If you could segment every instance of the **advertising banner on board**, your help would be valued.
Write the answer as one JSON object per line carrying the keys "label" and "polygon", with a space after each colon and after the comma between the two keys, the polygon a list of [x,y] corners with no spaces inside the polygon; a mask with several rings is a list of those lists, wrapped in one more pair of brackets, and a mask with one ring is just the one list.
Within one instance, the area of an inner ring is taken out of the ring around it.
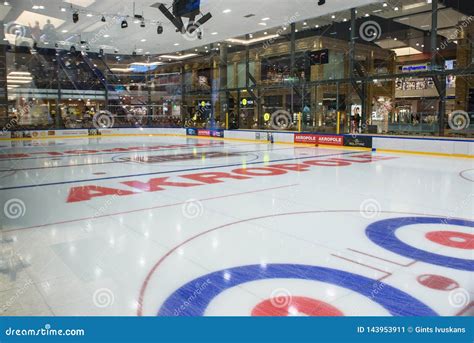
{"label": "advertising banner on board", "polygon": [[219,138],[223,138],[224,136],[224,130],[219,129],[213,130],[215,129],[200,129],[188,128],[186,131],[187,136],[211,137]]}
{"label": "advertising banner on board", "polygon": [[344,145],[344,141],[343,136],[329,135],[318,135],[318,144],[325,145],[343,146]]}
{"label": "advertising banner on board", "polygon": [[371,148],[373,147],[373,138],[374,137],[370,136],[349,135],[344,137],[344,146],[352,147],[356,147]]}
{"label": "advertising banner on board", "polygon": [[224,130],[211,130],[211,137],[220,138],[224,138]]}
{"label": "advertising banner on board", "polygon": [[76,130],[75,129],[71,130],[56,130],[55,132],[55,136],[87,136],[88,134],[88,130],[86,129],[80,129]]}
{"label": "advertising banner on board", "polygon": [[193,128],[187,128],[186,131],[186,135],[189,136],[198,136],[198,130]]}
{"label": "advertising banner on board", "polygon": [[10,139],[11,137],[11,132],[7,131],[0,131],[0,139]]}
{"label": "advertising banner on board", "polygon": [[317,144],[318,140],[318,139],[317,135],[311,134],[295,134],[294,138],[294,142],[297,143],[298,143]]}
{"label": "advertising banner on board", "polygon": [[343,146],[344,142],[343,136],[331,135],[326,135],[304,134],[295,134],[294,142],[296,143],[315,144],[328,145],[339,146]]}

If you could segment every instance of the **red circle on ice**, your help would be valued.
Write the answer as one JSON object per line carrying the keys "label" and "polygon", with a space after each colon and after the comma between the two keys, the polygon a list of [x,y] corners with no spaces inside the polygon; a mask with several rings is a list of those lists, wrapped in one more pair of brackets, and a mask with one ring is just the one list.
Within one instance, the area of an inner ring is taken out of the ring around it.
{"label": "red circle on ice", "polygon": [[426,274],[425,275],[421,275],[416,279],[420,284],[428,288],[433,289],[444,291],[450,291],[459,288],[459,284],[455,281],[449,278],[438,275]]}
{"label": "red circle on ice", "polygon": [[281,317],[295,315],[320,316],[345,316],[340,310],[325,302],[305,297],[280,296],[274,298],[268,299],[258,304],[252,311],[252,316],[270,316]]}
{"label": "red circle on ice", "polygon": [[457,232],[447,231],[433,231],[435,232],[430,232],[426,234],[426,238],[433,242],[446,246],[456,248],[468,250],[474,250],[474,235],[470,234]]}

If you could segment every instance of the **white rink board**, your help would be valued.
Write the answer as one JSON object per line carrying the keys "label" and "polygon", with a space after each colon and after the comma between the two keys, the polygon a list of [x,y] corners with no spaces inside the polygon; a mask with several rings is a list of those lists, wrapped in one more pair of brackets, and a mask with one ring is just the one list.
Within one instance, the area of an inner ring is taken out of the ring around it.
{"label": "white rink board", "polygon": [[424,138],[419,138],[415,139],[405,138],[375,137],[373,139],[374,148],[378,149],[393,150],[397,150],[409,152],[439,153],[443,154],[462,155],[469,155],[474,156],[474,140],[469,141],[463,140],[436,139]]}

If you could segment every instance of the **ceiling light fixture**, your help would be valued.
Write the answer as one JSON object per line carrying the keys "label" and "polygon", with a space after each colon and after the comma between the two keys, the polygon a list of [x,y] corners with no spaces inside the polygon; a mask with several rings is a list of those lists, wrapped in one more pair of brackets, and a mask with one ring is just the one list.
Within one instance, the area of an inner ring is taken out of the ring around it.
{"label": "ceiling light fixture", "polygon": [[275,34],[273,35],[267,35],[264,37],[256,38],[248,40],[236,39],[235,38],[227,39],[226,41],[233,43],[235,43],[241,45],[249,45],[266,40],[268,40],[279,37],[279,35]]}
{"label": "ceiling light fixture", "polygon": [[190,54],[180,55],[181,56],[169,55],[165,55],[159,56],[162,58],[174,60],[181,60],[197,56],[199,55],[191,53]]}

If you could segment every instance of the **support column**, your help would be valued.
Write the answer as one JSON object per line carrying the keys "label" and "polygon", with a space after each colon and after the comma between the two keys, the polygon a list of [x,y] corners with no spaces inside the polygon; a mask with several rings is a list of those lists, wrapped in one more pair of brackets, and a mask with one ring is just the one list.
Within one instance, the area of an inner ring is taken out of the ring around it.
{"label": "support column", "polygon": [[186,69],[184,64],[180,67],[181,81],[180,87],[181,89],[181,111],[182,122],[184,123],[188,120],[187,115],[187,106],[185,106],[186,96],[185,81],[185,77]]}
{"label": "support column", "polygon": [[[2,126],[7,124],[8,118],[8,98],[7,75],[7,67],[6,52],[7,46],[4,40],[0,41],[0,122]],[[4,31],[4,25],[3,21],[0,21],[0,36],[1,40],[5,36]]]}
{"label": "support column", "polygon": [[[219,63],[219,87],[220,93],[219,91],[220,115],[219,120],[221,123],[225,122],[226,115],[229,111],[229,99],[230,95],[227,89],[228,87],[227,70],[228,48],[226,44],[221,44],[220,48]],[[225,89],[227,91],[221,91]]]}
{"label": "support column", "polygon": [[[438,37],[437,33],[438,29],[438,0],[432,0],[432,9],[431,13],[432,17],[431,34],[431,69],[433,73],[435,73],[441,70],[444,70],[444,62],[439,60],[437,47],[438,45]],[[445,117],[446,107],[446,81],[444,77],[434,76],[434,82],[440,97],[439,101],[438,118],[439,131],[438,132],[440,136],[444,136]]]}
{"label": "support column", "polygon": [[[457,26],[461,27],[459,34],[457,38],[458,42],[457,47],[457,69],[467,69],[471,63],[472,56],[471,55],[472,44],[470,38],[474,33],[474,22],[472,22],[464,28],[461,23]],[[456,78],[456,97],[455,95],[456,103],[455,110],[460,110],[469,112],[469,89],[474,88],[474,76],[465,76]]]}
{"label": "support column", "polygon": [[295,77],[295,66],[296,62],[295,58],[296,46],[296,25],[293,21],[290,26],[291,30],[290,40],[290,61],[291,59],[290,66],[290,74],[291,78]]}
{"label": "support column", "polygon": [[56,55],[57,79],[57,92],[56,107],[55,124],[55,128],[64,128],[60,104],[61,104],[61,83],[60,72],[61,74],[60,60],[61,56],[57,49]]}

